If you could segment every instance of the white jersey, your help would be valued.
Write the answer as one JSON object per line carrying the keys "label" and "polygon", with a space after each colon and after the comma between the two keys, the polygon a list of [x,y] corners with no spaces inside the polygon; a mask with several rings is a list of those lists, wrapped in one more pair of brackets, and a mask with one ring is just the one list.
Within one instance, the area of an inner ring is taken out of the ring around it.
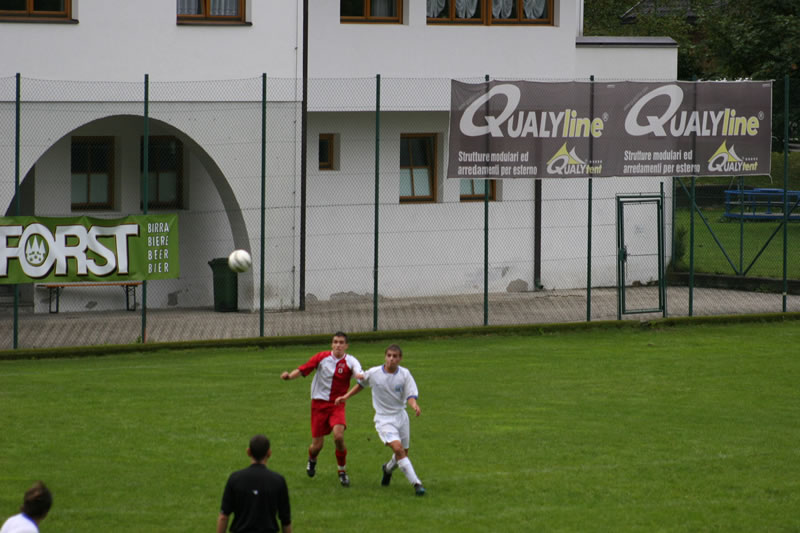
{"label": "white jersey", "polygon": [[38,533],[39,531],[38,527],[34,521],[24,514],[20,513],[9,518],[0,529],[0,533]]}
{"label": "white jersey", "polygon": [[372,402],[377,417],[395,415],[405,411],[406,403],[409,398],[417,398],[418,390],[414,379],[409,370],[400,366],[394,374],[387,373],[383,365],[371,368],[364,373],[364,378],[358,382],[364,387],[372,388]]}

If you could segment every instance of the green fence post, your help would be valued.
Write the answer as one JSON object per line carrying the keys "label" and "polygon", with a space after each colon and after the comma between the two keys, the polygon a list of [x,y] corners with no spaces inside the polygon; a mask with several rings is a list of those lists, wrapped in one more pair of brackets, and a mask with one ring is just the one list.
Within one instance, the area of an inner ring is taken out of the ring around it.
{"label": "green fence post", "polygon": [[[21,75],[17,72],[16,77],[15,116],[15,210],[15,215],[19,217],[21,213],[20,200],[20,125],[21,103]],[[19,285],[14,283],[13,294],[14,301],[13,308],[13,348],[18,349],[19,319]]]}
{"label": "green fence post", "polygon": [[591,290],[592,280],[591,273],[592,251],[592,217],[593,183],[592,178],[588,178],[588,198],[587,243],[587,297],[586,318],[587,322],[591,320]]}
{"label": "green fence post", "polygon": [[[144,81],[144,117],[143,140],[143,159],[142,196],[143,214],[148,214],[149,192],[149,108],[149,74],[145,74]],[[145,279],[142,284],[142,310],[141,341],[144,345],[147,341],[147,280]]]}
{"label": "green fence post", "polygon": [[261,232],[260,239],[260,324],[259,334],[262,338],[265,334],[265,311],[264,307],[265,287],[265,217],[266,207],[265,203],[266,199],[266,102],[267,90],[267,80],[266,73],[262,73],[262,101],[261,118],[262,122],[261,141],[261,202],[260,225]]}
{"label": "green fence post", "polygon": [[488,252],[489,248],[489,196],[490,180],[486,179],[484,183],[485,190],[484,195],[484,326],[488,325],[489,304],[488,301],[488,270],[489,256]]}
{"label": "green fence post", "polygon": [[673,265],[673,268],[677,267],[677,261],[675,255],[676,250],[675,241],[676,227],[675,229],[676,217],[676,213],[677,201],[676,203],[677,191],[676,179],[673,175],[671,179],[672,208],[671,217],[671,261]]}
{"label": "green fence post", "polygon": [[739,175],[739,187],[740,209],[740,228],[739,242],[740,246],[739,255],[739,274],[742,275],[744,271],[743,260],[744,238],[744,177]]}
{"label": "green fence post", "polygon": [[788,73],[784,79],[784,144],[783,148],[784,156],[784,206],[783,243],[783,278],[782,309],[783,313],[787,311],[788,273],[787,257],[788,239],[788,171],[789,162],[788,158],[789,146],[789,105],[790,79]]}
{"label": "green fence post", "polygon": [[[489,264],[488,257],[489,235],[489,179],[483,181],[485,190],[484,193],[484,301],[483,305],[484,317],[484,326],[488,326],[488,315],[489,311],[488,296],[488,272]],[[490,79],[489,74],[485,75],[485,80],[487,84],[487,92]]]}
{"label": "green fence post", "polygon": [[[586,320],[587,322],[591,321],[591,296],[592,278],[591,274],[592,260],[592,224],[593,182],[591,176],[588,180],[588,191],[587,210],[588,214],[587,223],[587,297]],[[590,121],[594,120],[594,75],[590,75]],[[589,160],[593,161],[593,139],[590,135],[589,140]]]}
{"label": "green fence post", "polygon": [[658,205],[658,256],[659,282],[659,302],[662,309],[662,316],[666,318],[667,314],[667,299],[665,273],[665,254],[664,231],[664,182],[660,181],[660,202]]}
{"label": "green fence post", "polygon": [[692,175],[691,180],[690,209],[690,236],[689,281],[689,304],[688,315],[693,317],[693,303],[694,281],[694,252],[695,226],[694,222],[695,208],[695,191],[696,177]]}
{"label": "green fence post", "polygon": [[488,278],[489,256],[488,252],[489,248],[489,196],[490,180],[486,179],[484,182],[485,191],[484,192],[484,326],[488,325],[489,304],[488,299]]}
{"label": "green fence post", "polygon": [[617,289],[617,320],[621,320],[622,316],[624,287],[623,258],[623,250],[624,218],[622,210],[622,204],[617,196],[615,205],[616,235],[616,267]]}
{"label": "green fence post", "polygon": [[379,180],[380,173],[379,171],[380,163],[380,95],[380,74],[376,74],[376,101],[375,124],[375,179],[374,202],[374,255],[373,278],[374,282],[373,291],[373,331],[378,331],[378,299],[379,277]]}
{"label": "green fence post", "polygon": [[538,178],[534,180],[534,259],[534,266],[533,287],[535,291],[541,290],[543,286],[541,282],[541,226],[542,204],[542,179]]}
{"label": "green fence post", "polygon": [[308,7],[308,0],[303,0],[302,5],[302,70],[301,125],[300,168],[300,205],[299,268],[299,278],[298,283],[299,287],[298,308],[301,312],[306,309],[306,275],[307,245],[307,153],[308,133],[307,129],[308,119],[308,36],[309,32],[308,27],[309,14]]}

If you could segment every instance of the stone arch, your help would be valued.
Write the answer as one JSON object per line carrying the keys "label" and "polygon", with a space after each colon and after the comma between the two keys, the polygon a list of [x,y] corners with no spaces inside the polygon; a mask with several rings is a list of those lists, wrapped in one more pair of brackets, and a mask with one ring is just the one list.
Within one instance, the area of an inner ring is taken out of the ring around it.
{"label": "stone arch", "polygon": [[[70,175],[69,138],[77,133],[81,135],[98,133],[114,135],[127,129],[129,142],[132,135],[140,135],[143,128],[143,115],[126,112],[112,114],[95,113],[94,109],[85,108],[83,113],[75,113],[81,120],[76,120],[66,114],[47,122],[39,122],[37,129],[24,138],[20,151],[20,174],[21,178],[20,189],[22,199],[27,198],[26,193],[32,194],[36,204],[21,214],[45,216],[63,216],[69,214],[69,188],[62,183],[62,192],[56,208],[47,206],[48,194],[37,183],[44,172],[39,172],[37,167],[42,161],[47,161],[51,171],[56,167],[59,176],[51,177],[51,181],[62,180]],[[217,250],[215,254],[226,254],[236,248],[250,249],[250,238],[240,201],[223,168],[207,145],[205,146],[190,133],[191,126],[185,128],[165,120],[150,118],[150,131],[152,135],[173,135],[183,143],[185,154],[190,154],[199,164],[207,176],[218,196],[224,213],[220,213],[228,223],[233,247],[229,251]],[[240,301],[251,307],[253,299],[253,269],[245,274],[240,274]],[[12,185],[11,190],[0,191],[0,205],[6,215],[13,215],[15,211],[15,197]],[[115,202],[115,210],[119,207],[119,216],[140,213],[138,196],[134,206],[129,198],[125,206],[121,202]],[[201,281],[209,284],[204,290],[210,289],[210,275],[205,275]],[[130,180],[132,172],[125,176],[119,176],[118,181]],[[184,213],[191,215],[194,209],[190,203]],[[193,179],[189,174],[191,170],[186,168],[187,183]],[[133,164],[138,166],[138,162],[132,163],[128,157],[129,170]]]}

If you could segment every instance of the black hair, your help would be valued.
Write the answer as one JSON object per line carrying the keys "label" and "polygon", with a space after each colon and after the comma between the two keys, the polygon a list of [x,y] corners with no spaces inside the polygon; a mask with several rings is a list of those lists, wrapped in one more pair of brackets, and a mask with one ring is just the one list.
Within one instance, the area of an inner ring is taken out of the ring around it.
{"label": "black hair", "polygon": [[53,498],[51,492],[42,481],[37,481],[32,487],[25,492],[23,503],[20,509],[24,514],[35,520],[41,520],[47,515],[52,505]]}
{"label": "black hair", "polygon": [[385,353],[388,353],[390,350],[398,352],[401,358],[403,354],[403,353],[401,348],[396,344],[391,344],[386,348]]}
{"label": "black hair", "polygon": [[345,342],[345,343],[349,343],[347,334],[341,331],[336,331],[338,332],[334,333],[333,338],[340,337],[344,338]]}
{"label": "black hair", "polygon": [[270,441],[265,435],[259,434],[252,437],[249,445],[250,453],[253,459],[257,461],[263,460],[268,454],[270,447]]}

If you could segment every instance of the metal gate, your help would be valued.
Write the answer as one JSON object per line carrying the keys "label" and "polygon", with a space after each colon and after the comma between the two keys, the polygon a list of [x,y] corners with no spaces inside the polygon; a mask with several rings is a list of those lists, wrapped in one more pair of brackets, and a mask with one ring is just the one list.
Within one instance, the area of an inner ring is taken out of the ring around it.
{"label": "metal gate", "polygon": [[626,314],[661,313],[665,318],[667,313],[666,298],[664,236],[664,196],[663,187],[660,194],[617,195],[617,280],[618,296],[617,316],[620,320]]}

